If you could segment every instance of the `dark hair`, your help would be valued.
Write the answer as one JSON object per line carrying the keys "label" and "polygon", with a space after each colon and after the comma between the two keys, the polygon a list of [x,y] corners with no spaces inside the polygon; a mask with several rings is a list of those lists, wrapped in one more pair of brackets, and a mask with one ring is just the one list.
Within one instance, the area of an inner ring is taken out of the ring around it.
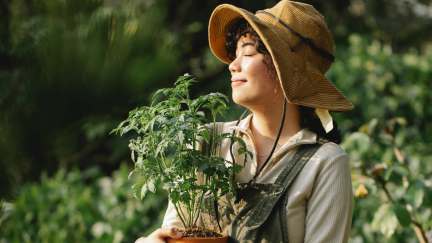
{"label": "dark hair", "polygon": [[[252,38],[256,41],[256,47],[258,52],[270,58],[264,58],[270,60],[270,61],[265,62],[269,68],[274,70],[275,68],[271,60],[270,54],[258,35],[255,31],[246,20],[240,18],[233,21],[229,26],[226,33],[226,40],[225,47],[227,51],[228,57],[232,60],[234,60],[236,55],[237,42],[243,35],[250,34]],[[318,117],[315,113],[313,108],[308,107],[299,105],[300,120],[300,124],[301,128],[307,128],[316,133],[320,137],[338,144],[341,142],[342,138],[340,131],[337,126],[336,121],[333,121],[334,127],[329,133],[326,133]]]}
{"label": "dark hair", "polygon": [[268,56],[270,55],[267,49],[255,31],[246,20],[240,18],[235,20],[230,24],[226,33],[226,39],[225,46],[227,51],[228,57],[232,60],[234,60],[236,56],[237,41],[243,36],[247,34],[250,34],[252,38],[256,41],[256,48],[258,52]]}
{"label": "dark hair", "polygon": [[315,108],[308,107],[299,105],[300,121],[300,126],[303,128],[307,128],[312,131],[314,132],[320,137],[338,144],[340,144],[342,140],[342,136],[340,131],[335,120],[333,120],[333,129],[328,133],[326,133],[318,117],[315,113],[314,110]]}
{"label": "dark hair", "polygon": [[230,24],[226,33],[226,38],[225,47],[227,51],[228,57],[233,61],[236,57],[236,53],[237,43],[239,39],[249,33],[251,37],[255,42],[256,50],[260,53],[264,55],[263,61],[266,66],[270,76],[277,79],[277,74],[270,54],[258,35],[255,31],[246,20],[240,18],[235,20]]}

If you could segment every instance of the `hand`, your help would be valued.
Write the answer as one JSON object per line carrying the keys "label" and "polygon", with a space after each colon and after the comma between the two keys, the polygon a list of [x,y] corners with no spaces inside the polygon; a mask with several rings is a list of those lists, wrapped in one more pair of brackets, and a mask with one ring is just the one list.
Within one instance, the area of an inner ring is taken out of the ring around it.
{"label": "hand", "polygon": [[147,237],[141,237],[136,240],[135,243],[165,243],[168,237],[169,238],[178,239],[182,237],[182,233],[176,228],[159,228],[153,232]]}

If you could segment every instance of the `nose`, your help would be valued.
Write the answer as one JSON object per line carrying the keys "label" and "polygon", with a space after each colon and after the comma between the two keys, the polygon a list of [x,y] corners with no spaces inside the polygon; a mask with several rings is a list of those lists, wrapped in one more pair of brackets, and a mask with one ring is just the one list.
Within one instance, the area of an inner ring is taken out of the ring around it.
{"label": "nose", "polygon": [[239,61],[239,57],[235,57],[235,59],[230,63],[228,67],[230,72],[232,73],[237,72],[239,72],[241,70]]}

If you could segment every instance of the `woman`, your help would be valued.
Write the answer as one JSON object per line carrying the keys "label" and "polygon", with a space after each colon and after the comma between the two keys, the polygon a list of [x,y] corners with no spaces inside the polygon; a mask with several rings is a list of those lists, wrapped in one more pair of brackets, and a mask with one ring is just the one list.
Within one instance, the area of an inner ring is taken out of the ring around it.
{"label": "woman", "polygon": [[[328,111],[347,111],[354,107],[324,76],[333,61],[333,40],[322,16],[311,5],[285,0],[271,8],[258,11],[254,14],[229,4],[219,5],[212,13],[209,24],[209,43],[213,54],[223,62],[229,64],[228,68],[231,74],[232,97],[234,102],[250,110],[250,115],[238,121],[219,124],[223,132],[234,131],[243,137],[253,154],[252,160],[247,162],[235,179],[244,186],[235,202],[227,201],[226,205],[220,202],[227,211],[221,213],[221,228],[234,239],[241,242],[348,242],[352,213],[352,193],[350,172],[347,154],[339,147],[341,137]],[[163,242],[168,238],[178,238],[182,235],[175,229],[180,226],[173,207],[169,204],[164,220],[163,226],[146,238],[140,238],[136,242]],[[227,144],[221,147],[227,158],[236,162],[243,160],[235,152],[235,145]],[[202,218],[200,222],[204,224],[215,220],[210,215]]]}

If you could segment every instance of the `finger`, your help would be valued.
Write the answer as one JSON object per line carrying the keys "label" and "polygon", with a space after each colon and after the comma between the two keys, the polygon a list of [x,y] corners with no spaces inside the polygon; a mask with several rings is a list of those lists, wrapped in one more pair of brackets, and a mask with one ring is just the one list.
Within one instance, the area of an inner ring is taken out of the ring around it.
{"label": "finger", "polygon": [[181,238],[183,233],[176,228],[172,227],[173,228],[164,228],[160,229],[159,228],[158,235],[165,238],[169,237],[175,239]]}

